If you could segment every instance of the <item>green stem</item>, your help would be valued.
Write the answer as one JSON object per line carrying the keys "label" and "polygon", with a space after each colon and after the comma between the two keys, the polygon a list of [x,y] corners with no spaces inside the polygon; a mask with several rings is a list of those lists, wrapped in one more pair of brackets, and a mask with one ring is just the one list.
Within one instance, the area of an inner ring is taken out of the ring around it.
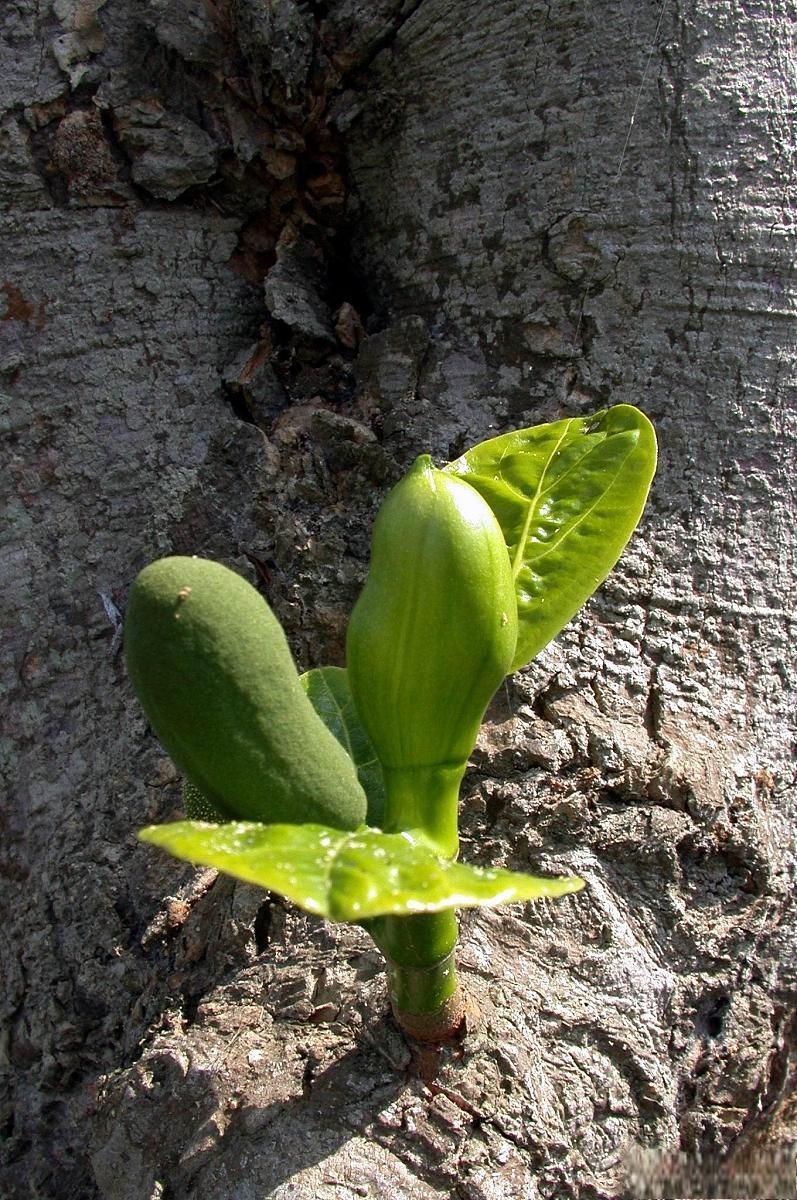
{"label": "green stem", "polygon": [[459,787],[467,764],[454,766],[433,766],[398,769],[384,768],[386,799],[382,828],[387,832],[400,832],[420,829],[443,857],[454,859],[458,852],[458,809]]}
{"label": "green stem", "polygon": [[[427,1041],[441,1041],[452,1035],[462,1023],[464,1006],[456,972],[455,953],[458,935],[458,921],[455,911],[449,910],[406,916],[386,916],[368,923],[368,929],[386,959],[391,1006],[399,1024],[410,1036]],[[421,831],[443,858],[455,859],[458,852],[458,808],[459,788],[466,764],[454,766],[445,765],[385,770],[386,799],[383,827],[386,832]]]}
{"label": "green stem", "polygon": [[405,1032],[420,1040],[441,1041],[455,1033],[463,1018],[463,1000],[457,977],[455,958],[458,929],[456,913],[451,909],[439,912],[403,917],[382,917],[369,923],[368,930],[386,958],[390,1001],[395,1017]]}

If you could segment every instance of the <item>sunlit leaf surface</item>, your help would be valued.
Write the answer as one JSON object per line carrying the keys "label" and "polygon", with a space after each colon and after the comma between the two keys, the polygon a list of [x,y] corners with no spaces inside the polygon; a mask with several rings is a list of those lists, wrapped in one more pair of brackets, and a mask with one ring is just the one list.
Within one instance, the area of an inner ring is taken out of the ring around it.
{"label": "sunlit leaf surface", "polygon": [[219,824],[185,821],[143,828],[138,837],[191,862],[220,869],[230,875],[280,893],[305,910],[338,921],[358,922],[378,916],[415,914],[453,908],[474,908],[514,901],[560,896],[580,890],[584,882],[576,877],[542,878],[515,872],[477,868],[439,858],[430,847],[410,834],[386,834],[371,828],[349,833],[318,825],[265,825],[249,822]]}

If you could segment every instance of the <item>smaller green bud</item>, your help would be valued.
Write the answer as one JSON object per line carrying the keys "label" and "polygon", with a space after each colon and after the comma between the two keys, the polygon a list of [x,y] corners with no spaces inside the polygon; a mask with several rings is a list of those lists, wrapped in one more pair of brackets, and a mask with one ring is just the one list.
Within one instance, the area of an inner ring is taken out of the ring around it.
{"label": "smaller green bud", "polygon": [[260,594],[240,576],[217,563],[190,557],[171,557],[153,563],[140,573],[131,591],[125,618],[125,653],[130,677],[153,729],[183,775],[224,818],[279,823],[314,822],[352,830],[365,820],[366,800],[351,759],[319,718],[301,685],[281,626]]}

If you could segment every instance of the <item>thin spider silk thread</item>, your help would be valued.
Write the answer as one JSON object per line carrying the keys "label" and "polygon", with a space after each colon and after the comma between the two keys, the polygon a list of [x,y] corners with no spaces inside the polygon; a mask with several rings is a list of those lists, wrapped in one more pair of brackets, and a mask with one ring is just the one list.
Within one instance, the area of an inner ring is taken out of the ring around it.
{"label": "thin spider silk thread", "polygon": [[[662,1],[656,26],[635,100],[626,135],[621,151],[619,161],[610,185],[611,192],[615,190],[620,178],[627,151],[629,146],[639,107],[646,83],[653,56],[656,49],[665,13],[668,6],[669,0]],[[585,306],[598,264],[594,261],[588,272],[584,285],[580,303],[577,325],[573,337],[573,344],[575,349],[583,322]]]}
{"label": "thin spider silk thread", "polygon": [[[669,0],[662,0],[656,25],[635,99],[626,134],[617,165],[609,189],[614,190],[619,182],[642,98],[647,81],[652,61],[658,42]],[[587,274],[584,284],[579,307],[578,321],[573,336],[573,345],[576,349],[583,322],[585,306],[598,265],[594,261]],[[504,686],[510,717],[515,716],[508,680],[504,680]]]}

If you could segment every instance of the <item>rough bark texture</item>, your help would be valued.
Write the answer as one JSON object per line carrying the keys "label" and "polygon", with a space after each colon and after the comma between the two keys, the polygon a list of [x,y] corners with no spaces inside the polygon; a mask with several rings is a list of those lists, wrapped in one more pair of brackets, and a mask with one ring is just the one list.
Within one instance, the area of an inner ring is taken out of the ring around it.
{"label": "rough bark texture", "polygon": [[[13,0],[0,11],[0,383],[2,387],[3,764],[10,798],[3,811],[3,1196],[127,1200],[399,1197],[492,1200],[544,1197],[793,1196],[795,984],[793,788],[794,454],[794,9],[786,0],[579,4],[414,0],[271,0]],[[170,550],[215,556],[260,580],[303,666],[341,661],[345,621],[366,567],[370,520],[385,489],[423,449],[445,460],[486,435],[623,401],[639,404],[657,424],[663,456],[647,516],[618,570],[569,629],[497,697],[464,788],[463,857],[472,862],[577,870],[590,884],[580,897],[463,917],[461,963],[472,1004],[464,1042],[441,1053],[409,1047],[390,1022],[378,954],[358,930],[320,924],[254,889],[168,861],[134,842],[136,827],[177,813],[178,784],[131,697],[113,632],[131,580],[145,562]]]}

